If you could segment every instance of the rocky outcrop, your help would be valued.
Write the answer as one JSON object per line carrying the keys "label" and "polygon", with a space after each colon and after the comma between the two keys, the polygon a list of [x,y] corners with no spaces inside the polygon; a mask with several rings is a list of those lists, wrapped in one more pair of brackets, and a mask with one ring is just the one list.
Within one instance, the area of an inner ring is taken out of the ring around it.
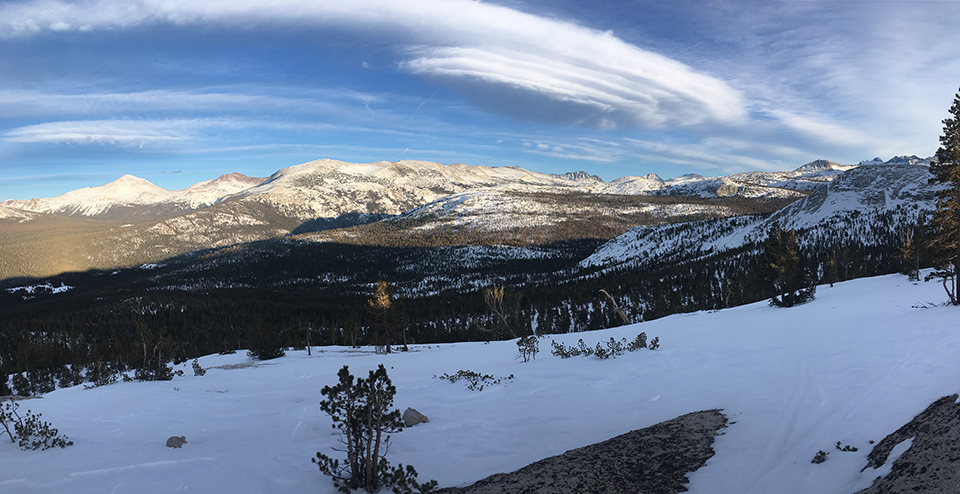
{"label": "rocky outcrop", "polygon": [[868,456],[868,463],[864,470],[880,467],[886,463],[890,454],[897,445],[912,438],[911,446],[893,464],[890,473],[884,477],[876,479],[871,487],[861,490],[856,494],[911,493],[960,493],[960,406],[957,402],[958,394],[939,399],[908,423],[879,442]]}
{"label": "rocky outcrop", "polygon": [[714,453],[712,446],[715,437],[728,420],[718,409],[687,414],[643,429],[632,431],[603,442],[580,448],[536,462],[513,473],[495,474],[468,487],[442,489],[436,492],[463,494],[522,494],[526,493],[549,494],[672,494],[686,491],[686,474],[701,468]]}

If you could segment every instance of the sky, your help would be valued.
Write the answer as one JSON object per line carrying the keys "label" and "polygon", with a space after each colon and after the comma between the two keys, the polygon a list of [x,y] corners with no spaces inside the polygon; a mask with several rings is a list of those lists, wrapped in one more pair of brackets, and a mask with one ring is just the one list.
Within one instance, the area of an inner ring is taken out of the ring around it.
{"label": "sky", "polygon": [[506,0],[499,2],[463,0],[25,0],[0,0],[0,200],[51,197],[82,187],[101,185],[131,173],[172,191],[231,172],[265,177],[284,167],[324,158],[355,162],[418,160],[492,166],[516,166],[546,173],[586,170],[606,180],[655,172],[664,178],[694,173],[710,176],[757,170],[789,170],[819,158],[846,164],[898,155],[932,156],[960,81],[960,1],[788,1]]}

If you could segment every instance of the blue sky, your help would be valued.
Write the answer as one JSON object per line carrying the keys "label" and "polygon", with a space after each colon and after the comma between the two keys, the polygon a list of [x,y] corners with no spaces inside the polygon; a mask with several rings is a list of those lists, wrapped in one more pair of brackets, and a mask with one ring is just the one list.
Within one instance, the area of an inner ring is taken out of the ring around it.
{"label": "blue sky", "polygon": [[583,169],[607,179],[653,172],[669,178],[687,173],[716,175],[755,170],[785,170],[822,158],[844,163],[903,154],[932,155],[960,79],[960,1],[634,1],[306,0],[29,0],[0,2],[0,199],[50,197],[84,186],[102,185],[130,172],[173,191],[233,171],[264,177],[281,168],[324,157],[353,162],[411,159],[493,166],[513,165],[550,174]]}

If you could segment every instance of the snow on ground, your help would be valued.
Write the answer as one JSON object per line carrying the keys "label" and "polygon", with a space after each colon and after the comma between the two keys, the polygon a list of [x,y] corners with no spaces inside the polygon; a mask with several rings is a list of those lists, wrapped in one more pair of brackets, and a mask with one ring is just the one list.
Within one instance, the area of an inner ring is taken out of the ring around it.
{"label": "snow on ground", "polygon": [[[330,454],[338,442],[329,418],[319,410],[321,386],[334,383],[337,370],[345,364],[358,376],[384,362],[397,389],[396,407],[414,407],[430,417],[430,421],[395,434],[389,457],[393,463],[415,464],[423,479],[437,479],[442,487],[470,483],[495,472],[512,471],[534,461],[697,410],[723,408],[732,423],[715,442],[716,456],[691,476],[690,493],[849,493],[869,484],[875,472],[860,473],[871,445],[904,424],[937,398],[960,391],[960,309],[933,305],[945,298],[939,283],[909,283],[904,276],[895,275],[819,287],[815,302],[782,310],[762,303],[710,313],[680,315],[617,329],[551,337],[570,345],[582,337],[589,345],[612,337],[632,339],[639,331],[661,338],[660,350],[628,353],[610,361],[579,357],[564,360],[549,354],[551,336],[541,340],[538,360],[521,363],[514,341],[418,346],[411,353],[383,355],[337,347],[317,348],[312,356],[293,350],[285,358],[258,363],[241,354],[200,358],[208,374],[196,378],[187,364],[184,375],[169,382],[122,383],[90,390],[66,388],[20,404],[39,413],[76,444],[63,450],[25,451],[0,440],[0,493],[166,493],[170,492],[293,493],[334,493],[333,485],[309,462],[318,450]],[[478,392],[433,377],[463,369],[514,379]],[[188,442],[181,450],[164,447],[167,437],[184,434]],[[824,464],[809,462],[819,449],[831,453]],[[834,450],[837,440],[860,448],[854,453]],[[233,364],[252,364],[241,368],[215,368]]]}

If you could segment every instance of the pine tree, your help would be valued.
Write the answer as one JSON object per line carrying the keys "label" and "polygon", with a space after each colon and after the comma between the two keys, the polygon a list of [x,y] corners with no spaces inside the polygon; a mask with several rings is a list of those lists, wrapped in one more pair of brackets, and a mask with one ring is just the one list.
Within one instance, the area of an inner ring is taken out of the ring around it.
{"label": "pine tree", "polygon": [[318,465],[321,472],[331,477],[339,491],[348,493],[360,488],[370,493],[377,492],[383,487],[398,493],[426,492],[436,487],[436,480],[421,484],[416,481],[417,471],[411,466],[391,466],[386,458],[391,433],[401,432],[403,424],[400,411],[393,408],[393,400],[396,390],[388,376],[385,367],[381,363],[376,370],[371,370],[367,379],[355,379],[346,365],[338,373],[339,382],[333,386],[324,386],[320,393],[327,398],[320,402],[320,409],[330,415],[333,421],[333,427],[339,429],[347,458],[344,463],[319,452],[311,461]]}
{"label": "pine tree", "polygon": [[805,268],[794,229],[783,230],[778,222],[774,222],[771,226],[764,244],[764,252],[768,265],[772,270],[773,283],[778,294],[771,299],[771,304],[780,307],[789,307],[814,299],[816,285]]}
{"label": "pine tree", "polygon": [[936,162],[931,164],[930,171],[934,176],[930,183],[940,184],[943,188],[937,192],[937,207],[930,224],[929,252],[936,270],[926,278],[941,278],[952,305],[960,305],[958,294],[958,263],[960,263],[960,93],[958,93],[949,111],[953,117],[943,120],[943,134],[940,138],[941,147],[936,151]]}

